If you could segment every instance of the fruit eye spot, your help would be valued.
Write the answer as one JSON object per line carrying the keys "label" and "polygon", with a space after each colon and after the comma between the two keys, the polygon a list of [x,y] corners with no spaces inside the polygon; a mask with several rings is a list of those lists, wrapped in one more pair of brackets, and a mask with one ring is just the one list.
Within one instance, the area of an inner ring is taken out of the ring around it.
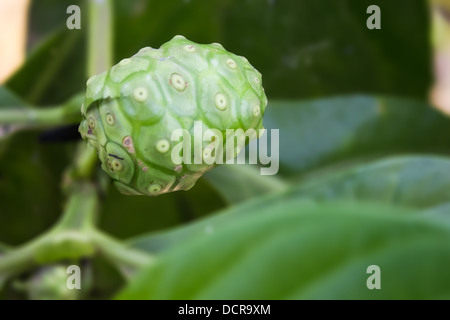
{"label": "fruit eye spot", "polygon": [[115,118],[113,114],[108,113],[106,116],[106,121],[108,125],[113,126],[115,123]]}
{"label": "fruit eye spot", "polygon": [[123,139],[122,143],[124,147],[129,151],[127,152],[134,154],[135,152],[133,141],[132,137],[131,136],[127,136]]}
{"label": "fruit eye spot", "polygon": [[259,84],[260,82],[259,78],[257,77],[255,77],[254,81]]}
{"label": "fruit eye spot", "polygon": [[149,186],[147,190],[148,190],[149,193],[154,194],[155,194],[161,191],[162,188],[161,185],[157,184],[153,184]]}
{"label": "fruit eye spot", "polygon": [[186,87],[186,83],[183,77],[180,75],[176,73],[173,73],[170,78],[170,83],[175,89],[179,91],[183,91]]}
{"label": "fruit eye spot", "polygon": [[142,87],[139,87],[135,89],[133,94],[135,99],[139,102],[143,102],[147,99],[148,95],[148,93],[146,89]]}
{"label": "fruit eye spot", "polygon": [[170,148],[170,144],[168,140],[164,139],[160,140],[159,140],[156,145],[156,149],[161,153],[166,153]]}
{"label": "fruit eye spot", "polygon": [[189,52],[191,53],[196,51],[196,50],[195,46],[191,45],[186,45],[183,47],[184,51]]}
{"label": "fruit eye spot", "polygon": [[232,59],[228,59],[227,62],[226,61],[228,67],[232,69],[236,69],[237,67],[237,66],[236,62]]}
{"label": "fruit eye spot", "polygon": [[215,104],[217,108],[218,109],[222,111],[226,109],[227,107],[227,100],[224,94],[220,93],[217,93],[215,97]]}
{"label": "fruit eye spot", "polygon": [[94,130],[95,128],[95,120],[92,118],[90,118],[89,121],[89,125],[90,129]]}
{"label": "fruit eye spot", "polygon": [[123,165],[122,164],[119,160],[115,159],[113,161],[112,159],[111,165],[114,171],[121,171],[123,169]]}
{"label": "fruit eye spot", "polygon": [[260,115],[260,107],[259,105],[255,105],[253,108],[253,115],[256,117]]}

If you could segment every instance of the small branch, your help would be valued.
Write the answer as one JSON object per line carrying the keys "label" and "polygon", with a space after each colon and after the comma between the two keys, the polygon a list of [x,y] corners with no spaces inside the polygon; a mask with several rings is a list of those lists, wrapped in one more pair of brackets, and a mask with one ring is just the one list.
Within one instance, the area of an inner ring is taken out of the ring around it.
{"label": "small branch", "polygon": [[22,127],[44,127],[57,126],[67,124],[77,123],[81,121],[81,114],[80,110],[84,95],[78,94],[73,97],[63,104],[63,105],[44,108],[34,108],[26,107],[22,108],[12,107],[11,108],[3,107],[0,110],[0,124],[12,124],[19,125]]}
{"label": "small branch", "polygon": [[63,184],[63,188],[71,192],[70,188],[72,184],[76,184],[77,181],[84,180],[90,180],[94,173],[96,166],[98,162],[98,157],[97,150],[90,145],[84,142],[80,142],[78,145],[75,158],[74,157],[73,163],[66,171],[64,175]]}
{"label": "small branch", "polygon": [[88,74],[91,76],[105,71],[113,65],[113,28],[112,21],[113,15],[112,8],[113,8],[111,0],[89,0],[89,19],[88,38],[89,36],[88,45]]}
{"label": "small branch", "polygon": [[21,272],[34,265],[33,252],[45,241],[41,237],[36,239],[32,242],[9,252],[4,255],[0,256],[0,276],[5,279],[13,275]]}
{"label": "small branch", "polygon": [[113,263],[121,270],[125,277],[129,278],[135,274],[136,272],[152,263],[155,258],[151,255],[145,252],[131,248],[124,244],[102,233],[96,231],[90,236],[93,238],[93,242],[101,253]]}
{"label": "small branch", "polygon": [[81,231],[90,230],[94,228],[97,218],[99,203],[97,188],[91,182],[84,182],[82,183],[76,183],[71,187],[72,189],[63,215],[55,227],[54,232],[70,229],[68,230],[77,230]]}

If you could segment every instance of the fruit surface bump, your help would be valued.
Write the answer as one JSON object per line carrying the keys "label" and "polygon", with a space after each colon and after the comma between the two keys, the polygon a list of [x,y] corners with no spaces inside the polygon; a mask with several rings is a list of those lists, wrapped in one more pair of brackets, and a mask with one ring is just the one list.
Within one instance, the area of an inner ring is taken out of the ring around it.
{"label": "fruit surface bump", "polygon": [[[268,102],[262,84],[261,75],[245,58],[226,51],[220,44],[198,44],[188,40],[182,36],[176,36],[158,49],[146,47],[133,56],[122,60],[106,72],[92,77],[88,80],[85,100],[82,106],[83,120],[80,125],[79,130],[83,138],[90,144],[97,149],[103,170],[109,174],[121,192],[127,194],[157,195],[173,191],[190,189],[202,174],[216,165],[204,162],[194,164],[194,128],[196,122],[201,121],[202,133],[211,128],[217,130],[223,135],[222,146],[224,151],[226,140],[237,138],[227,133],[227,129],[238,130],[263,129],[262,120]],[[172,134],[177,129],[185,129],[192,141],[191,159],[181,164],[172,162],[172,151],[179,141],[172,141]],[[203,159],[211,156],[211,150],[218,147],[219,140],[201,141]],[[236,142],[232,157],[236,155],[242,147]],[[251,136],[244,144],[257,137]],[[230,159],[228,152],[224,160]]]}

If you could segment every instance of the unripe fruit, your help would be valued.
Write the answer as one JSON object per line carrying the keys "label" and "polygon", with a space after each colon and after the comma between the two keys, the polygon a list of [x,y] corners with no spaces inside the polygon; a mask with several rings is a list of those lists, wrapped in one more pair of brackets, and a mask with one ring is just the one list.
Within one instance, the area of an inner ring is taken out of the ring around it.
{"label": "unripe fruit", "polygon": [[[217,129],[224,136],[222,143],[225,151],[225,141],[234,137],[227,136],[226,129],[263,129],[262,120],[267,101],[262,84],[261,74],[251,66],[247,59],[228,52],[219,44],[198,44],[176,35],[172,40],[162,45],[160,49],[144,48],[131,58],[124,59],[104,73],[91,77],[87,83],[87,90],[82,112],[84,118],[79,130],[83,138],[98,150],[103,169],[113,178],[120,191],[127,194],[137,194],[156,195],[173,191],[190,189],[203,173],[215,166],[216,164],[194,163],[194,123],[201,120],[203,132],[209,129]],[[188,130],[192,142],[191,161],[175,164],[171,157],[173,148],[181,142],[172,140],[172,133],[178,129]],[[201,145],[203,158],[211,156],[211,147],[215,141],[202,141]],[[236,145],[232,157],[243,147]]]}

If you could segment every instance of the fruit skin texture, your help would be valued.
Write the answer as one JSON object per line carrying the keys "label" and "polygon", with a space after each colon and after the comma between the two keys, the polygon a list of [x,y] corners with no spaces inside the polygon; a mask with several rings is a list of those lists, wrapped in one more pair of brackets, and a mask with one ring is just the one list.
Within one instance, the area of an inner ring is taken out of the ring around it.
{"label": "fruit skin texture", "polygon": [[[103,170],[113,178],[117,187],[122,193],[131,194],[157,195],[173,191],[190,189],[202,174],[217,164],[194,164],[194,150],[192,145],[192,164],[175,164],[171,157],[172,150],[180,141],[171,141],[172,132],[177,129],[187,129],[194,145],[194,121],[202,121],[203,134],[207,129],[217,129],[223,134],[223,149],[226,140],[234,137],[227,136],[226,129],[256,129],[263,129],[262,121],[267,102],[267,98],[264,92],[261,75],[245,58],[226,51],[220,44],[198,44],[188,40],[182,36],[177,36],[157,49],[146,47],[130,58],[124,59],[104,73],[91,77],[87,82],[87,89],[82,111],[83,119],[79,128],[82,137],[98,150]],[[202,151],[214,144],[210,141],[202,141]],[[239,149],[238,143],[234,150],[233,158]]]}

